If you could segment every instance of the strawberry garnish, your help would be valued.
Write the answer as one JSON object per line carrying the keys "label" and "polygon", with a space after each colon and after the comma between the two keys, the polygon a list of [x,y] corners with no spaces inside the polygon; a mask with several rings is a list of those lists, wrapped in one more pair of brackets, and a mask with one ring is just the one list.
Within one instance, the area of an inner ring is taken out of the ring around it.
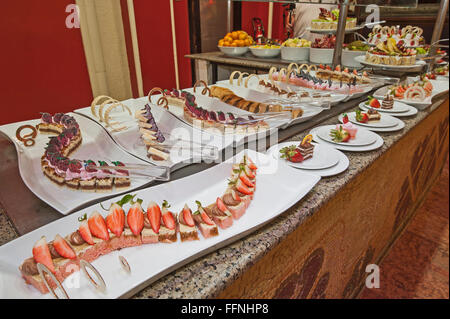
{"label": "strawberry garnish", "polygon": [[63,238],[58,234],[57,233],[53,242],[53,246],[60,256],[61,256],[68,259],[74,259],[77,257],[75,252],[72,247],[68,244],[64,238]]}
{"label": "strawberry garnish", "polygon": [[349,121],[348,115],[346,114],[344,114],[342,120],[344,124],[348,123]]}
{"label": "strawberry garnish", "polygon": [[225,212],[229,210],[228,209],[224,203],[222,199],[223,198],[217,197],[216,202],[216,204],[218,208],[221,212]]}
{"label": "strawberry garnish", "polygon": [[247,162],[246,164],[250,169],[254,171],[257,170],[257,166],[254,163],[250,158],[246,157],[246,162]]}
{"label": "strawberry garnish", "polygon": [[195,226],[195,224],[194,220],[192,216],[192,212],[191,211],[187,205],[186,203],[182,211],[184,221],[186,224],[187,225],[191,227]]}
{"label": "strawberry garnish", "polygon": [[147,216],[150,222],[152,228],[155,233],[159,233],[160,226],[161,220],[161,211],[159,206],[154,202],[150,202],[148,207],[147,210]]}
{"label": "strawberry garnish", "polygon": [[94,245],[94,241],[93,240],[92,235],[89,228],[88,222],[87,220],[83,220],[80,225],[78,230],[80,234],[84,241],[91,245]]}
{"label": "strawberry garnish", "polygon": [[345,142],[349,141],[351,137],[349,133],[345,130],[344,130],[342,126],[339,126],[339,129],[332,129],[330,132],[330,136],[331,136],[333,141],[338,142]]}
{"label": "strawberry garnish", "polygon": [[167,201],[163,201],[162,208],[162,219],[166,227],[172,230],[175,229],[176,225],[176,223],[172,213],[168,209],[170,206]]}
{"label": "strawberry garnish", "polygon": [[95,211],[91,215],[88,220],[89,229],[92,235],[96,237],[104,240],[108,240],[110,239],[109,234],[106,223],[102,215]]}
{"label": "strawberry garnish", "polygon": [[236,184],[236,189],[241,193],[245,194],[246,195],[250,195],[254,193],[245,185],[245,183],[244,185],[240,179],[239,179]]}
{"label": "strawberry garnish", "polygon": [[128,212],[127,217],[127,223],[130,229],[134,235],[139,235],[144,227],[144,214],[142,209],[140,203],[136,202],[131,207]]}
{"label": "strawberry garnish", "polygon": [[249,167],[250,166],[241,165],[243,166],[243,170],[247,176],[248,177],[251,179],[254,179],[255,177],[255,175]]}
{"label": "strawberry garnish", "polygon": [[293,145],[282,148],[280,151],[281,155],[281,158],[284,158],[289,161],[296,163],[302,162],[304,159],[296,145]]}
{"label": "strawberry garnish", "polygon": [[379,101],[375,98],[371,96],[367,97],[369,98],[368,105],[371,107],[376,108],[380,108],[381,106]]}
{"label": "strawberry garnish", "polygon": [[232,197],[235,201],[239,201],[240,203],[241,199],[237,193],[233,190],[231,190]]}
{"label": "strawberry garnish", "polygon": [[361,113],[361,111],[360,110],[356,110],[356,117],[355,115],[356,121],[357,121],[361,123],[367,123],[369,119],[368,114],[366,113]]}
{"label": "strawberry garnish", "polygon": [[207,214],[203,208],[200,202],[198,201],[196,201],[196,202],[198,206],[198,210],[193,214],[200,214],[203,221],[205,223],[209,225],[215,225],[214,223],[211,219]]}
{"label": "strawberry garnish", "polygon": [[245,173],[246,172],[241,171],[239,174],[239,177],[242,182],[249,187],[254,187],[254,185],[250,180]]}
{"label": "strawberry garnish", "polygon": [[47,244],[45,236],[43,236],[34,246],[32,251],[33,255],[33,257],[36,263],[40,263],[46,266],[51,272],[55,273],[55,269],[52,258],[51,257],[50,251]]}
{"label": "strawberry garnish", "polygon": [[109,212],[110,212],[106,218],[106,224],[109,230],[118,237],[120,237],[123,231],[125,223],[125,215],[124,211],[121,206],[120,206],[116,203],[115,203],[110,206]]}

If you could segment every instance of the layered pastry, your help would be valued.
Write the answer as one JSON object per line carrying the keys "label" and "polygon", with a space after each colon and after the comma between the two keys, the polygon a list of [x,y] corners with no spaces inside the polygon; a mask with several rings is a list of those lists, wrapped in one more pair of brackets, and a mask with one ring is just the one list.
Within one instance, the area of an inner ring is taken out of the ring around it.
{"label": "layered pastry", "polygon": [[305,136],[304,138],[298,147],[301,155],[302,155],[304,161],[305,160],[313,157],[314,151],[314,145],[310,142],[312,142],[312,135],[308,134],[310,135]]}
{"label": "layered pastry", "polygon": [[372,108],[369,108],[367,112],[368,118],[368,122],[375,122],[380,120],[381,118],[381,117],[380,113],[376,110]]}
{"label": "layered pastry", "polygon": [[394,104],[394,99],[393,95],[389,94],[387,94],[382,102],[381,107],[381,109],[386,109],[388,110],[393,108]]}
{"label": "layered pastry", "polygon": [[[320,8],[320,12],[319,16],[311,21],[311,29],[316,30],[335,30],[337,29],[339,14],[339,9],[332,10],[330,11],[324,8]],[[347,29],[351,29],[356,27],[357,19],[351,17],[347,17],[345,28]]]}
{"label": "layered pastry", "polygon": [[[19,270],[26,283],[30,284],[44,294],[49,292],[44,280],[45,279],[53,290],[58,284],[48,276],[39,274],[38,264],[45,266],[56,278],[59,283],[63,282],[68,276],[80,269],[80,261],[91,263],[101,256],[124,248],[138,246],[145,244],[166,243],[177,241],[179,232],[182,241],[199,240],[198,229],[205,239],[210,237],[219,235],[219,228],[226,228],[231,226],[235,220],[242,216],[250,204],[255,190],[257,167],[248,156],[244,156],[240,163],[233,165],[229,184],[223,196],[216,198],[213,204],[203,207],[201,203],[196,200],[198,207],[194,214],[186,204],[177,219],[169,210],[170,206],[165,200],[162,204],[162,208],[154,202],[150,201],[146,213],[142,208],[143,199],[136,199],[131,195],[126,195],[120,200],[110,206],[106,217],[95,210],[89,217],[85,214],[78,219],[79,224],[73,232],[64,237],[57,234],[52,241],[48,241],[44,235],[35,244],[31,251],[32,256],[24,260]],[[127,204],[131,205],[126,214],[123,206]],[[89,161],[88,166],[93,169],[93,163]],[[100,164],[97,169],[104,165]]]}
{"label": "layered pastry", "polygon": [[138,110],[135,115],[139,122],[139,130],[141,134],[141,138],[147,148],[147,156],[157,161],[169,159],[169,154],[163,150],[162,144],[165,140],[164,134],[160,131],[152,113],[150,105],[146,104],[142,110]]}
{"label": "layered pastry", "polygon": [[[81,160],[68,158],[70,154],[81,145],[82,139],[78,123],[73,117],[62,113],[58,113],[52,116],[48,113],[43,113],[38,128],[40,132],[55,133],[59,135],[50,137],[44,153],[41,159],[41,167],[44,175],[59,186],[65,186],[71,189],[92,192],[98,191],[100,192],[111,191],[114,178],[104,176],[112,173],[117,174],[118,170],[106,173],[97,167],[94,161],[90,160]],[[121,187],[129,187],[130,183],[128,178],[128,183]]]}
{"label": "layered pastry", "polygon": [[371,83],[371,79],[368,77],[366,71],[361,74],[354,70],[351,72],[346,68],[342,70],[338,65],[334,70],[328,66],[318,65],[320,66],[303,64],[299,66],[291,64],[287,69],[283,68],[278,71],[276,67],[272,67],[269,71],[269,80],[273,82],[278,81],[306,88],[325,91],[331,91],[339,93],[350,94],[361,92],[364,90],[364,85]]}
{"label": "layered pastry", "polygon": [[404,100],[419,101],[423,101],[431,96],[433,89],[433,84],[429,81],[427,77],[423,76],[420,80],[409,84],[403,84],[391,87],[389,93],[389,94],[393,95],[396,99]]}
{"label": "layered pastry", "polygon": [[383,42],[379,42],[376,46],[369,49],[366,54],[365,60],[370,63],[376,64],[391,65],[414,65],[416,62],[416,50],[411,48],[406,48],[404,40],[397,41],[393,38],[389,38]]}
{"label": "layered pastry", "polygon": [[372,45],[376,45],[380,43],[385,42],[388,38],[392,38],[396,41],[403,41],[406,47],[416,47],[425,44],[425,40],[422,35],[424,30],[419,27],[409,25],[401,29],[400,26],[386,26],[376,25],[369,34],[367,42]]}

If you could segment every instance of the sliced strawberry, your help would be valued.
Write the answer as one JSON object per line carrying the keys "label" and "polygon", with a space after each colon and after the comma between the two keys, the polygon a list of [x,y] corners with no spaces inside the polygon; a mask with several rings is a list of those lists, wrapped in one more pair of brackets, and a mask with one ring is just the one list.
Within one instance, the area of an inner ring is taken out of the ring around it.
{"label": "sliced strawberry", "polygon": [[78,230],[81,236],[88,244],[93,245],[94,245],[94,241],[93,240],[92,235],[89,228],[88,222],[89,221],[85,220],[81,222],[81,223]]}
{"label": "sliced strawberry", "polygon": [[250,169],[254,171],[257,170],[257,167],[251,159],[247,157],[246,162],[247,160],[247,165]]}
{"label": "sliced strawberry", "polygon": [[341,66],[339,65],[337,65],[335,69],[335,71],[336,71],[340,72],[341,70]]}
{"label": "sliced strawberry", "polygon": [[218,208],[221,212],[225,212],[229,210],[228,209],[224,203],[222,199],[223,198],[217,197],[216,202],[216,204]]}
{"label": "sliced strawberry", "polygon": [[127,215],[127,223],[131,231],[134,235],[139,235],[144,227],[144,214],[140,204],[136,202],[130,208]]}
{"label": "sliced strawberry", "polygon": [[347,142],[349,141],[351,137],[349,133],[347,131],[343,130],[343,135],[341,143],[342,142]]}
{"label": "sliced strawberry", "polygon": [[183,218],[186,224],[191,227],[195,226],[195,223],[193,218],[192,213],[186,203],[185,205],[182,212],[183,214]]}
{"label": "sliced strawberry", "polygon": [[235,201],[239,201],[240,203],[241,199],[237,193],[233,190],[231,190],[232,197]]}
{"label": "sliced strawberry", "polygon": [[154,202],[150,202],[148,207],[147,210],[147,216],[150,222],[152,228],[155,233],[159,233],[160,226],[161,220],[161,211],[159,206]]}
{"label": "sliced strawberry", "polygon": [[255,177],[255,175],[249,167],[250,166],[244,166],[244,171],[245,173],[250,179],[254,179]]}
{"label": "sliced strawberry", "polygon": [[116,203],[115,203],[110,207],[109,212],[110,212],[106,218],[106,224],[109,230],[118,237],[120,237],[124,229],[125,221],[125,214],[121,206]]}
{"label": "sliced strawberry", "polygon": [[57,233],[53,242],[53,246],[60,256],[61,256],[68,259],[76,259],[77,256],[75,252],[72,247],[68,244],[64,238],[63,238],[58,234]]}
{"label": "sliced strawberry", "polygon": [[89,229],[92,235],[103,240],[108,240],[110,239],[109,234],[106,223],[102,215],[95,211],[91,215],[88,220]]}
{"label": "sliced strawberry", "polygon": [[241,171],[239,175],[239,177],[242,182],[249,187],[254,187],[254,185],[243,171]]}
{"label": "sliced strawberry", "polygon": [[211,225],[215,225],[214,223],[202,207],[199,207],[199,209],[202,219],[206,224]]}
{"label": "sliced strawberry", "polygon": [[250,195],[254,193],[239,179],[236,184],[236,189],[241,193],[245,194],[246,195]]}
{"label": "sliced strawberry", "polygon": [[162,218],[165,226],[170,229],[172,230],[175,229],[176,225],[176,223],[172,213],[165,207],[163,207],[162,212]]}
{"label": "sliced strawberry", "polygon": [[40,263],[46,266],[51,272],[55,273],[55,269],[52,258],[51,257],[50,251],[47,244],[45,236],[43,236],[34,246],[32,251],[34,260],[37,262],[35,263]]}

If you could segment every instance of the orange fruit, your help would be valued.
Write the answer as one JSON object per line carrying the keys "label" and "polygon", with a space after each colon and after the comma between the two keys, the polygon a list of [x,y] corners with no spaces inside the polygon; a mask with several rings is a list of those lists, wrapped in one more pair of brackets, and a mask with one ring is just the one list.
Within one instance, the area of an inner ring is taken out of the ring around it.
{"label": "orange fruit", "polygon": [[239,40],[245,40],[247,37],[247,35],[243,33],[240,33],[239,36]]}
{"label": "orange fruit", "polygon": [[233,40],[234,40],[238,39],[239,35],[238,32],[234,31],[233,33],[232,31],[232,36]]}
{"label": "orange fruit", "polygon": [[250,46],[251,44],[250,40],[247,38],[248,39],[244,40],[244,45],[246,46]]}
{"label": "orange fruit", "polygon": [[237,45],[234,41],[233,44],[232,42],[230,46],[233,47],[237,47]]}
{"label": "orange fruit", "polygon": [[228,37],[232,38],[230,37],[232,37],[232,33],[227,33],[225,37],[223,38]]}
{"label": "orange fruit", "polygon": [[233,43],[233,38],[228,36],[227,36],[223,39],[226,41],[231,43],[232,41]]}

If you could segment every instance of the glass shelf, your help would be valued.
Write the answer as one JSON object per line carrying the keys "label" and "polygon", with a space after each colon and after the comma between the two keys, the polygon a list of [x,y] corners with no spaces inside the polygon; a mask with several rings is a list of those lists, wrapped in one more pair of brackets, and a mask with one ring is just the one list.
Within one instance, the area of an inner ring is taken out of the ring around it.
{"label": "glass shelf", "polygon": [[[361,6],[363,7],[371,5],[377,5],[380,7],[410,8],[416,8],[419,0],[350,0],[350,5],[357,6]],[[230,1],[245,2],[269,2],[285,4],[313,4],[317,5],[326,4],[339,4],[339,1],[325,0],[310,0],[312,1],[304,0],[232,0]],[[224,1],[229,1],[227,0],[221,0]]]}

